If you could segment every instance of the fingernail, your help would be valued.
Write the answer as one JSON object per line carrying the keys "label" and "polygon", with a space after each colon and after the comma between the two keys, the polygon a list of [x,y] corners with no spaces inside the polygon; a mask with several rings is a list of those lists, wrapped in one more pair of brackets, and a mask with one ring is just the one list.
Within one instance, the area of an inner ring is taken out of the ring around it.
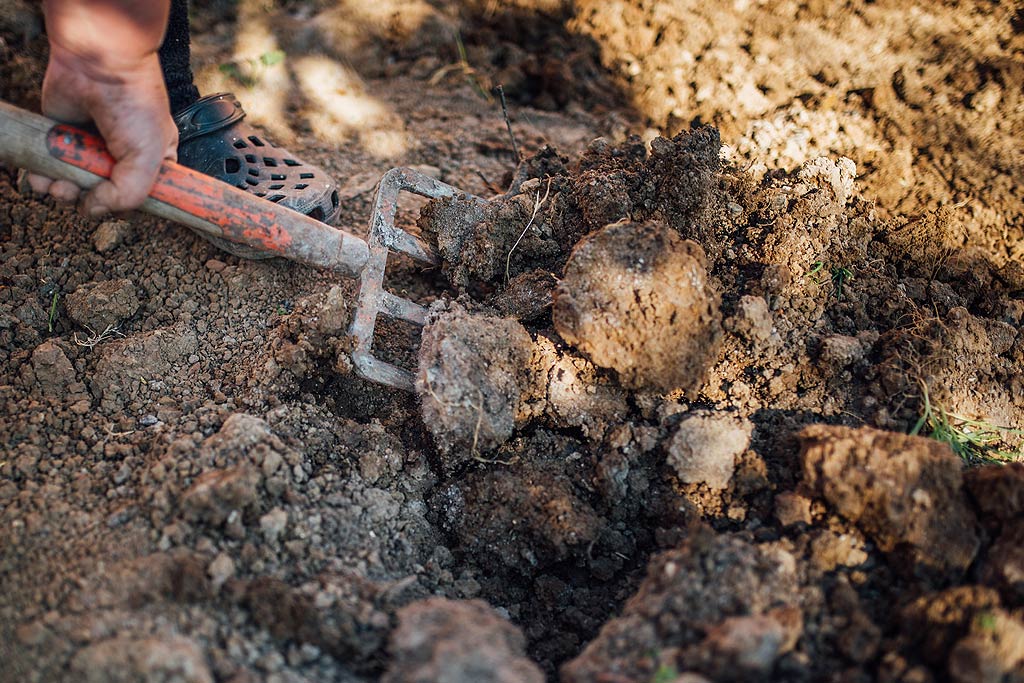
{"label": "fingernail", "polygon": [[102,216],[110,212],[109,208],[103,205],[93,205],[89,210],[89,215],[94,218]]}

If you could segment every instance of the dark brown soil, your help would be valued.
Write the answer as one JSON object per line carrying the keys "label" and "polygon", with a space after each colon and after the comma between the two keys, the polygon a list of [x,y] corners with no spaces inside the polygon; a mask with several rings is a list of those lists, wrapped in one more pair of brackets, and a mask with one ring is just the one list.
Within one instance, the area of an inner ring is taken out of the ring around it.
{"label": "dark brown soil", "polygon": [[[271,5],[243,0],[194,6],[195,66],[203,91],[236,90],[256,125],[339,178],[343,227],[362,234],[381,173],[404,164],[490,201],[401,199],[399,225],[438,242],[444,267],[430,272],[393,258],[389,287],[434,308],[432,327],[420,332],[386,324],[376,343],[382,354],[418,372],[418,396],[369,385],[353,375],[348,334],[356,283],[279,260],[249,261],[225,253],[183,228],[135,214],[100,223],[20,190],[15,169],[0,169],[0,682],[13,681],[559,681],[622,683],[725,681],[1009,681],[1024,677],[1024,464],[991,464],[1021,448],[1020,432],[985,429],[1024,426],[1024,207],[1022,200],[1024,13],[1014,2],[753,2],[289,0]],[[0,98],[36,110],[47,45],[34,3],[0,0]],[[929,436],[950,426],[982,447],[959,452]],[[504,85],[519,160],[491,85]],[[281,49],[285,60],[268,66],[259,56]]]}

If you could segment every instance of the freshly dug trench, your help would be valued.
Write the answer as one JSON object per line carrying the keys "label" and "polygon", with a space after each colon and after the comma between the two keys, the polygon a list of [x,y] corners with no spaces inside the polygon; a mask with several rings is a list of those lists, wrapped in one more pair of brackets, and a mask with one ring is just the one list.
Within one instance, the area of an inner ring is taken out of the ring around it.
{"label": "freshly dug trench", "polygon": [[517,321],[493,316],[471,314],[456,303],[434,308],[423,331],[416,390],[421,399],[424,424],[430,429],[444,458],[444,466],[449,472],[481,452],[497,448],[511,436],[523,396],[529,383],[529,363],[532,353],[532,339]]}
{"label": "freshly dug trench", "polygon": [[707,368],[714,359],[722,334],[718,295],[709,284],[705,254],[697,243],[682,239],[677,232],[661,222],[623,222],[611,224],[586,236],[575,248],[566,266],[564,277],[555,292],[553,319],[555,328],[564,339],[588,355],[595,364],[616,370],[623,384],[633,389],[647,389],[696,391],[703,383]]}

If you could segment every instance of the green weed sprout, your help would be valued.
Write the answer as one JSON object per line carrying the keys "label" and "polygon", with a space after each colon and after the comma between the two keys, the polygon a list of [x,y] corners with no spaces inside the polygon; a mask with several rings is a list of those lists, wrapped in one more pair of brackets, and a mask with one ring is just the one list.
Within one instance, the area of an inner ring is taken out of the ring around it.
{"label": "green weed sprout", "polygon": [[[833,286],[833,292],[838,300],[843,300],[843,289],[846,284],[854,279],[854,273],[852,269],[848,267],[841,267],[837,266],[829,268],[829,279]],[[826,265],[824,261],[817,261],[812,264],[812,267],[808,274],[819,284],[823,283],[825,278],[813,278],[825,269]]]}
{"label": "green weed sprout", "polygon": [[942,407],[931,402],[927,386],[921,381],[924,409],[919,419],[909,434],[918,435],[923,429],[927,429],[929,438],[948,444],[957,455],[970,464],[1015,462],[1024,459],[1024,453],[1019,449],[1015,451],[1007,450],[1006,436],[1024,436],[1024,430],[995,425],[987,421],[968,418],[954,413],[949,413]]}
{"label": "green weed sprout", "polygon": [[651,678],[650,683],[671,683],[679,677],[679,672],[675,667],[668,664],[662,664]]}
{"label": "green weed sprout", "polygon": [[57,315],[57,306],[59,294],[59,290],[54,289],[48,316],[48,329],[49,333],[53,334]]}

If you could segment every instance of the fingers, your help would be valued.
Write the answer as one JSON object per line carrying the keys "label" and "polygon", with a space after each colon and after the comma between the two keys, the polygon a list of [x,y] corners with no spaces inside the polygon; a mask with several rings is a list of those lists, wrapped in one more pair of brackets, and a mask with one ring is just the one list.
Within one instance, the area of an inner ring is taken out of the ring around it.
{"label": "fingers", "polygon": [[38,194],[47,194],[51,185],[54,181],[50,178],[32,173],[28,173],[27,179],[32,191]]}
{"label": "fingers", "polygon": [[81,191],[79,187],[73,183],[63,180],[55,180],[35,174],[27,174],[28,182],[33,192],[40,194],[49,194],[59,200],[67,202],[73,202],[77,201]]}
{"label": "fingers", "polygon": [[76,202],[81,192],[80,188],[72,182],[65,180],[56,180],[49,186],[49,191],[50,195],[59,200],[66,202]]}
{"label": "fingers", "polygon": [[155,181],[164,157],[164,149],[149,147],[135,150],[119,160],[113,168],[110,179],[97,185],[85,198],[83,208],[88,215],[95,217],[111,212],[121,211],[138,207],[146,198]]}

